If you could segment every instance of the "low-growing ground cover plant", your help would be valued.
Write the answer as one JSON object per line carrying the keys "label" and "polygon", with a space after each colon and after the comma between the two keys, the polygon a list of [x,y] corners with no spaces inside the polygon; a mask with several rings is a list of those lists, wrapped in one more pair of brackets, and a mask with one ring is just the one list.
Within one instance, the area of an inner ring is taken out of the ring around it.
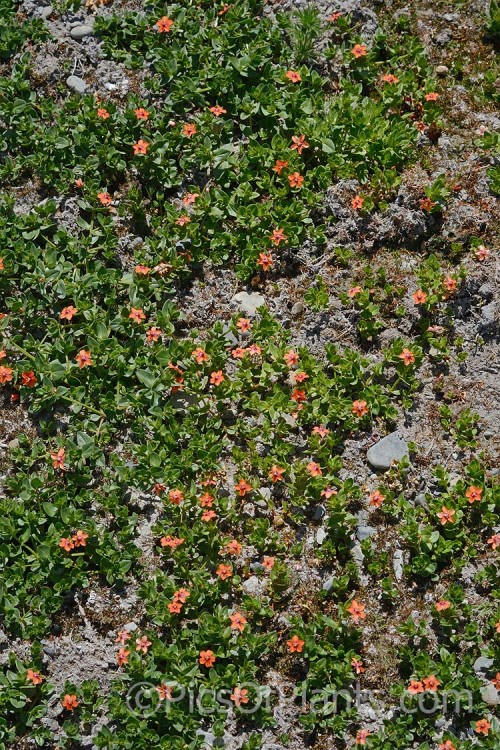
{"label": "low-growing ground cover plant", "polygon": [[[470,750],[497,747],[500,617],[498,604],[499,486],[493,449],[482,439],[489,410],[467,398],[452,379],[472,355],[463,324],[477,315],[474,299],[490,300],[494,292],[475,282],[492,261],[492,239],[478,221],[465,237],[446,230],[447,217],[467,190],[433,152],[451,117],[441,76],[404,13],[392,20],[342,8],[325,14],[316,7],[283,10],[250,0],[227,4],[204,1],[126,9],[92,2],[84,12],[61,5],[32,20],[7,2],[0,39],[0,409],[2,487],[0,498],[0,747],[131,748],[341,748]],[[90,84],[73,94],[76,65],[63,58],[64,77],[39,80],[40,55],[61,27],[88,52],[97,43],[102,63],[127,74],[127,86]],[[395,460],[369,457],[384,436],[417,425]],[[496,136],[488,130],[475,136],[494,193]],[[355,243],[379,226],[381,240]],[[90,33],[77,25],[93,13]],[[474,355],[486,341],[474,333]],[[479,329],[495,339],[491,321]]]}

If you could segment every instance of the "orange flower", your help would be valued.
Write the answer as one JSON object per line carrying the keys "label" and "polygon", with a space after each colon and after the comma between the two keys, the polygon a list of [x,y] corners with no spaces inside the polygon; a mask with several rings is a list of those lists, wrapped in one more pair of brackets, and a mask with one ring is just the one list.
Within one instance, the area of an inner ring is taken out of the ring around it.
{"label": "orange flower", "polygon": [[440,685],[440,681],[433,675],[431,675],[423,679],[423,684],[426,691],[433,692],[437,692],[438,686]]}
{"label": "orange flower", "polygon": [[450,741],[449,739],[444,742],[438,745],[439,749],[440,750],[456,750],[455,746],[454,745],[451,740]]}
{"label": "orange flower", "polygon": [[158,694],[160,701],[171,700],[173,693],[173,688],[163,683],[158,686],[155,689]]}
{"label": "orange flower", "polygon": [[472,504],[475,502],[480,502],[482,497],[483,489],[480,487],[474,486],[470,486],[467,490],[465,494],[466,498],[467,498],[469,503]]}
{"label": "orange flower", "polygon": [[125,645],[128,640],[130,639],[131,635],[129,631],[125,629],[124,630],[120,630],[117,634],[117,638],[115,639],[115,643],[119,643],[123,645]]}
{"label": "orange flower", "polygon": [[209,110],[214,116],[218,117],[227,112],[227,110],[222,107],[218,105],[215,106],[211,107],[210,106]]}
{"label": "orange flower", "polygon": [[410,694],[413,695],[421,693],[425,692],[424,691],[424,687],[422,682],[420,681],[415,680],[411,680],[409,685],[407,689]]}
{"label": "orange flower", "polygon": [[59,541],[59,546],[67,552],[71,551],[74,547],[75,546],[72,540],[68,538],[61,538],[60,543]]}
{"label": "orange flower", "polygon": [[186,224],[191,222],[191,221],[190,217],[186,215],[183,215],[176,219],[175,224],[179,226],[183,226]]}
{"label": "orange flower", "polygon": [[395,84],[399,82],[399,80],[395,75],[391,74],[387,74],[383,76],[382,77],[382,81],[383,81],[390,84]]}
{"label": "orange flower", "polygon": [[351,410],[353,414],[361,418],[368,413],[367,401],[363,400],[355,400],[352,404]]}
{"label": "orange flower", "polygon": [[297,382],[301,383],[308,379],[309,379],[309,375],[303,371],[299,371],[294,374],[294,380]]}
{"label": "orange flower", "polygon": [[116,655],[116,661],[117,659],[118,666],[122,666],[128,663],[128,656],[130,655],[130,651],[123,647],[121,647],[118,651]]}
{"label": "orange flower", "polygon": [[65,467],[65,448],[60,448],[57,452],[51,453],[52,465],[54,469],[63,471]]}
{"label": "orange flower", "polygon": [[106,206],[111,204],[113,199],[112,198],[107,192],[102,192],[98,194],[97,193],[97,197],[103,206]]}
{"label": "orange flower", "polygon": [[236,485],[235,486],[235,490],[238,494],[238,495],[242,497],[253,490],[251,485],[243,479],[240,479]]}
{"label": "orange flower", "polygon": [[175,601],[178,601],[182,603],[185,603],[190,596],[190,591],[187,589],[183,587],[174,592],[174,593],[173,597]]}
{"label": "orange flower", "polygon": [[426,197],[427,198],[421,199],[419,201],[419,205],[420,209],[425,211],[430,212],[435,205],[437,205],[437,203],[432,201],[430,198]]}
{"label": "orange flower", "polygon": [[359,603],[355,600],[353,600],[347,610],[350,614],[354,622],[356,623],[360,620],[364,620],[366,618],[365,605],[361,603]]}
{"label": "orange flower", "polygon": [[214,500],[213,496],[211,495],[207,492],[205,492],[199,497],[201,507],[212,507]]}
{"label": "orange flower", "polygon": [[77,188],[82,188],[84,185],[84,181],[80,178],[76,178],[74,181],[74,186]]}
{"label": "orange flower", "polygon": [[166,33],[170,32],[174,24],[173,20],[166,16],[161,17],[156,23],[157,28],[159,33]]}
{"label": "orange flower", "polygon": [[370,506],[374,507],[379,508],[381,507],[384,500],[385,500],[385,496],[378,490],[377,490],[370,494],[369,501]]}
{"label": "orange flower", "polygon": [[0,350],[0,360],[3,359],[7,356],[7,352],[4,350]]}
{"label": "orange flower", "polygon": [[162,333],[161,329],[158,328],[154,326],[147,330],[146,334],[146,338],[149,343],[155,342],[158,341]]}
{"label": "orange flower", "polygon": [[367,55],[367,49],[366,45],[362,44],[356,44],[351,51],[352,55],[356,58],[359,58]]}
{"label": "orange flower", "polygon": [[498,634],[500,634],[500,619],[495,625],[495,629]]}
{"label": "orange flower", "polygon": [[356,739],[355,740],[356,744],[364,746],[366,744],[366,740],[370,734],[369,730],[363,729],[359,729],[356,735]]}
{"label": "orange flower", "polygon": [[457,281],[453,277],[447,276],[443,281],[443,285],[448,292],[452,292],[456,290],[457,286]]}
{"label": "orange flower", "polygon": [[27,670],[26,679],[30,681],[31,681],[34,686],[38,685],[42,683],[43,682],[43,678],[40,672],[32,670],[33,669],[29,669]]}
{"label": "orange flower", "polygon": [[266,570],[270,571],[274,567],[275,561],[275,557],[271,556],[264,556],[262,563],[262,565]]}
{"label": "orange flower", "polygon": [[199,663],[204,666],[208,668],[212,667],[216,660],[216,658],[212,650],[207,650],[203,651],[200,651],[199,656]]}
{"label": "orange flower", "polygon": [[277,229],[273,230],[269,238],[272,244],[276,246],[279,246],[281,242],[288,240],[282,228]]}
{"label": "orange flower", "polygon": [[223,370],[218,370],[211,373],[210,378],[210,384],[217,386],[219,386],[225,379],[224,375],[222,371]]}
{"label": "orange flower", "polygon": [[231,694],[230,698],[235,704],[238,708],[242,704],[248,703],[248,689],[240,689],[239,687],[235,687],[232,694]]}
{"label": "orange flower", "polygon": [[181,602],[180,602],[175,601],[168,604],[168,608],[170,613],[173,614],[180,614],[182,610],[182,606]]}
{"label": "orange flower", "polygon": [[29,371],[26,371],[21,374],[22,383],[25,387],[32,388],[36,385],[37,379],[33,370]]}
{"label": "orange flower", "polygon": [[86,540],[88,539],[89,535],[80,529],[73,535],[72,539],[75,547],[86,547]]}
{"label": "orange flower", "polygon": [[299,136],[292,136],[292,144],[290,147],[291,150],[297,150],[298,154],[300,155],[304,149],[309,148],[309,143],[307,142],[304,133]]}
{"label": "orange flower", "polygon": [[237,612],[229,616],[231,623],[230,628],[238,631],[243,633],[247,620],[241,613]]}
{"label": "orange flower", "polygon": [[483,245],[479,245],[475,250],[475,255],[477,259],[478,260],[482,262],[488,258],[490,254],[490,250]]}
{"label": "orange flower", "polygon": [[495,534],[487,540],[487,543],[491,545],[493,550],[496,550],[500,545],[500,534],[496,533],[498,534]]}
{"label": "orange flower", "polygon": [[438,99],[439,95],[438,93],[434,92],[430,92],[425,95],[426,102],[427,101],[435,101]]}
{"label": "orange flower", "polygon": [[362,209],[364,203],[364,199],[361,196],[357,195],[351,200],[351,205],[354,210],[358,210]]}
{"label": "orange flower", "polygon": [[297,172],[295,172],[288,176],[289,184],[290,182],[290,187],[295,188],[295,187],[300,188],[302,185],[304,181],[304,177],[300,175],[300,173],[296,171]]}
{"label": "orange flower", "polygon": [[283,475],[285,472],[285,468],[280,468],[274,464],[271,468],[268,475],[272,482],[275,483],[279,481],[283,481]]}
{"label": "orange flower", "polygon": [[328,21],[332,22],[330,23],[335,23],[342,17],[342,13],[337,11],[337,12],[332,13],[328,18]]}
{"label": "orange flower", "polygon": [[302,652],[305,641],[301,640],[295,633],[286,643],[289,653],[300,653]]}
{"label": "orange flower", "polygon": [[13,380],[13,369],[2,365],[0,365],[0,384],[4,384]]}
{"label": "orange flower", "polygon": [[268,271],[273,265],[273,259],[271,253],[260,253],[258,262],[257,260],[257,265],[260,265],[264,271]]}
{"label": "orange flower", "polygon": [[174,489],[169,492],[169,499],[172,504],[176,505],[180,505],[180,504],[184,499],[184,497],[183,492],[178,489]]}
{"label": "orange flower", "polygon": [[75,709],[79,704],[76,694],[65,694],[61,702],[65,710],[71,711]]}
{"label": "orange flower", "polygon": [[321,468],[318,463],[312,461],[307,464],[306,468],[309,473],[311,477],[315,477],[320,476],[322,475],[322,471]]}
{"label": "orange flower", "polygon": [[141,637],[136,639],[136,651],[139,652],[146,654],[149,648],[152,644],[148,639],[145,635]]}
{"label": "orange flower", "polygon": [[219,16],[221,16],[228,12],[231,6],[230,4],[224,3],[221,9],[218,13]]}
{"label": "orange flower", "polygon": [[71,321],[74,315],[78,313],[78,309],[71,305],[64,308],[63,309],[60,314],[60,319],[62,320],[67,319],[65,320]]}
{"label": "orange flower", "polygon": [[405,366],[409,366],[409,365],[414,363],[415,361],[415,357],[411,350],[404,348],[402,352],[399,356],[399,357],[403,362]]}
{"label": "orange flower", "polygon": [[162,547],[168,547],[171,549],[175,549],[183,543],[185,539],[177,538],[169,536],[161,537],[160,543]]}
{"label": "orange flower", "polygon": [[182,201],[184,205],[189,206],[194,204],[196,200],[199,195],[198,193],[190,193],[188,192],[183,196]]}
{"label": "orange flower", "polygon": [[193,358],[196,360],[197,364],[203,364],[203,363],[208,361],[210,359],[209,358],[205,351],[201,347],[197,347],[192,353]]}
{"label": "orange flower", "polygon": [[260,355],[262,351],[260,346],[256,344],[252,344],[246,350],[248,354],[252,356],[256,356]]}
{"label": "orange flower", "polygon": [[360,286],[355,286],[348,290],[347,294],[351,299],[353,298],[363,290]]}
{"label": "orange flower", "polygon": [[242,333],[250,330],[251,328],[251,322],[249,319],[241,317],[236,323],[236,325]]}
{"label": "orange flower", "polygon": [[296,402],[297,403],[302,403],[306,401],[307,399],[306,394],[304,390],[296,389],[295,388],[290,397],[290,399]]}
{"label": "orange flower", "polygon": [[147,275],[150,273],[151,269],[145,265],[139,264],[137,265],[136,265],[134,270],[137,275]]}
{"label": "orange flower", "polygon": [[287,351],[284,356],[283,358],[288,366],[289,367],[291,367],[298,364],[299,360],[299,355],[295,350],[291,349],[291,350]]}
{"label": "orange flower", "polygon": [[134,110],[135,115],[138,120],[140,120],[147,121],[149,117],[149,111],[141,107]]}
{"label": "orange flower", "polygon": [[330,432],[330,430],[324,426],[320,425],[318,425],[313,427],[313,431],[312,429],[313,434],[316,434],[323,438],[327,436]]}
{"label": "orange flower", "polygon": [[136,308],[132,307],[130,313],[128,317],[137,324],[139,324],[146,320],[146,316],[141,308]]}
{"label": "orange flower", "polygon": [[225,548],[228,553],[232,555],[237,556],[241,554],[242,549],[242,545],[236,540],[231,540],[230,542],[225,545]]}
{"label": "orange flower", "polygon": [[436,602],[435,607],[438,612],[444,611],[450,608],[451,604],[451,602],[443,599]]}
{"label": "orange flower", "polygon": [[412,296],[415,304],[423,304],[426,302],[428,295],[423,291],[419,289]]}
{"label": "orange flower", "polygon": [[499,690],[500,692],[500,672],[497,672],[495,677],[490,680],[494,686],[496,690]]}
{"label": "orange flower", "polygon": [[491,723],[487,720],[483,718],[483,719],[480,720],[476,722],[475,731],[476,733],[481,734],[487,736],[491,727]]}
{"label": "orange flower", "polygon": [[187,137],[190,138],[197,133],[197,128],[195,124],[189,123],[185,123],[183,126],[182,130],[182,134]]}
{"label": "orange flower", "polygon": [[202,522],[209,522],[217,518],[215,511],[211,509],[212,510],[207,510],[203,512],[201,518]]}
{"label": "orange flower", "polygon": [[110,116],[109,112],[104,108],[101,108],[97,109],[97,116],[102,119],[108,119]]}
{"label": "orange flower", "polygon": [[89,366],[93,364],[91,357],[91,353],[88,351],[83,349],[76,355],[75,359],[78,364],[79,368],[83,368]]}
{"label": "orange flower", "polygon": [[275,164],[272,168],[278,175],[280,175],[283,169],[289,166],[287,161],[279,160],[277,160]]}
{"label": "orange flower", "polygon": [[362,660],[353,657],[351,661],[351,666],[352,666],[355,673],[356,674],[361,674],[365,672],[365,668],[364,668]]}
{"label": "orange flower", "polygon": [[216,571],[216,575],[220,577],[222,581],[223,581],[232,576],[232,570],[231,566],[223,564],[220,564],[217,569]]}
{"label": "orange flower", "polygon": [[300,82],[302,80],[300,75],[298,71],[290,70],[288,70],[285,75],[287,79],[294,83]]}
{"label": "orange flower", "polygon": [[454,518],[456,511],[453,509],[448,509],[443,504],[441,512],[436,515],[441,521],[441,525],[445,525],[447,523],[454,523]]}

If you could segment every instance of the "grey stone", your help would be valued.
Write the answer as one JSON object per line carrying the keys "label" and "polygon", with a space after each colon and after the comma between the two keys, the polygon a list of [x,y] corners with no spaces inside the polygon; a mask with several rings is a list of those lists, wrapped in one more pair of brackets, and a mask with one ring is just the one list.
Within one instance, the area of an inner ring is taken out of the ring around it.
{"label": "grey stone", "polygon": [[327,531],[323,528],[319,528],[316,534],[316,540],[317,544],[321,545],[326,540],[327,536]]}
{"label": "grey stone", "polygon": [[490,669],[494,663],[493,659],[489,657],[482,656],[478,657],[474,663],[473,668],[475,672],[484,672]]}
{"label": "grey stone", "polygon": [[491,706],[495,706],[500,704],[500,695],[498,691],[495,687],[492,682],[489,682],[481,688],[481,696],[485,703]]}
{"label": "grey stone", "polygon": [[403,578],[403,570],[404,558],[402,550],[397,549],[394,553],[393,560],[393,568],[396,580],[399,581]]}
{"label": "grey stone", "polygon": [[225,322],[223,325],[223,333],[225,337],[227,342],[232,345],[236,345],[238,344],[238,340],[237,338],[231,329],[230,325],[229,324]]}
{"label": "grey stone", "polygon": [[93,27],[89,25],[78,25],[71,29],[70,34],[71,37],[76,40],[80,40],[84,38],[93,34]]}
{"label": "grey stone", "polygon": [[428,510],[429,507],[427,502],[425,493],[420,493],[416,496],[415,501],[416,503],[425,509]]}
{"label": "grey stone", "polygon": [[334,576],[330,576],[323,582],[322,589],[327,592],[328,592],[332,589],[335,578]]}
{"label": "grey stone", "polygon": [[260,562],[252,562],[249,567],[252,571],[253,572],[263,572],[264,568]]}
{"label": "grey stone", "polygon": [[359,541],[362,541],[369,538],[377,533],[377,528],[367,525],[358,526],[356,531],[356,535]]}
{"label": "grey stone", "polygon": [[486,282],[479,287],[478,292],[479,296],[486,300],[490,300],[492,298],[493,294],[493,290],[491,285],[487,282]]}
{"label": "grey stone", "polygon": [[490,302],[489,304],[484,306],[481,310],[481,317],[483,325],[487,326],[491,326],[495,321],[496,307],[495,302]]}
{"label": "grey stone", "polygon": [[42,7],[39,12],[39,16],[44,20],[48,18],[52,14],[53,10],[53,6],[52,5],[49,5]]}
{"label": "grey stone", "polygon": [[291,309],[291,314],[293,317],[297,317],[301,315],[304,311],[304,305],[303,303],[299,301],[294,304]]}
{"label": "grey stone", "polygon": [[213,733],[200,729],[196,729],[196,735],[202,738],[205,746],[205,748],[220,747],[224,745],[222,738],[217,738]]}
{"label": "grey stone", "polygon": [[265,304],[265,298],[259,293],[255,292],[249,293],[243,291],[236,294],[231,300],[238,306],[239,310],[251,316],[255,316],[257,309]]}
{"label": "grey stone", "polygon": [[138,628],[137,624],[136,623],[132,621],[124,625],[123,628],[125,630],[132,632],[136,631]]}
{"label": "grey stone", "polygon": [[445,65],[438,65],[436,68],[436,74],[441,77],[445,77],[449,72],[449,68]]}
{"label": "grey stone", "polygon": [[367,461],[373,468],[383,470],[389,469],[394,461],[400,461],[403,457],[408,456],[408,447],[406,443],[400,436],[398,432],[393,432],[385,437],[369,449],[367,453]]}
{"label": "grey stone", "polygon": [[242,589],[245,594],[257,596],[261,595],[266,582],[260,579],[256,576],[252,576],[244,581],[242,585]]}
{"label": "grey stone", "polygon": [[247,516],[251,518],[255,517],[255,508],[253,503],[247,503],[242,507],[242,512]]}
{"label": "grey stone", "polygon": [[313,517],[312,517],[314,521],[320,521],[324,516],[326,511],[325,510],[324,506],[320,505],[318,505],[314,510]]}
{"label": "grey stone", "polygon": [[364,561],[364,555],[360,546],[359,543],[354,543],[351,547],[351,552],[353,559],[357,564],[361,566]]}
{"label": "grey stone", "polygon": [[87,85],[85,81],[79,77],[74,75],[71,75],[66,79],[66,83],[68,87],[77,93],[83,94],[87,90]]}

